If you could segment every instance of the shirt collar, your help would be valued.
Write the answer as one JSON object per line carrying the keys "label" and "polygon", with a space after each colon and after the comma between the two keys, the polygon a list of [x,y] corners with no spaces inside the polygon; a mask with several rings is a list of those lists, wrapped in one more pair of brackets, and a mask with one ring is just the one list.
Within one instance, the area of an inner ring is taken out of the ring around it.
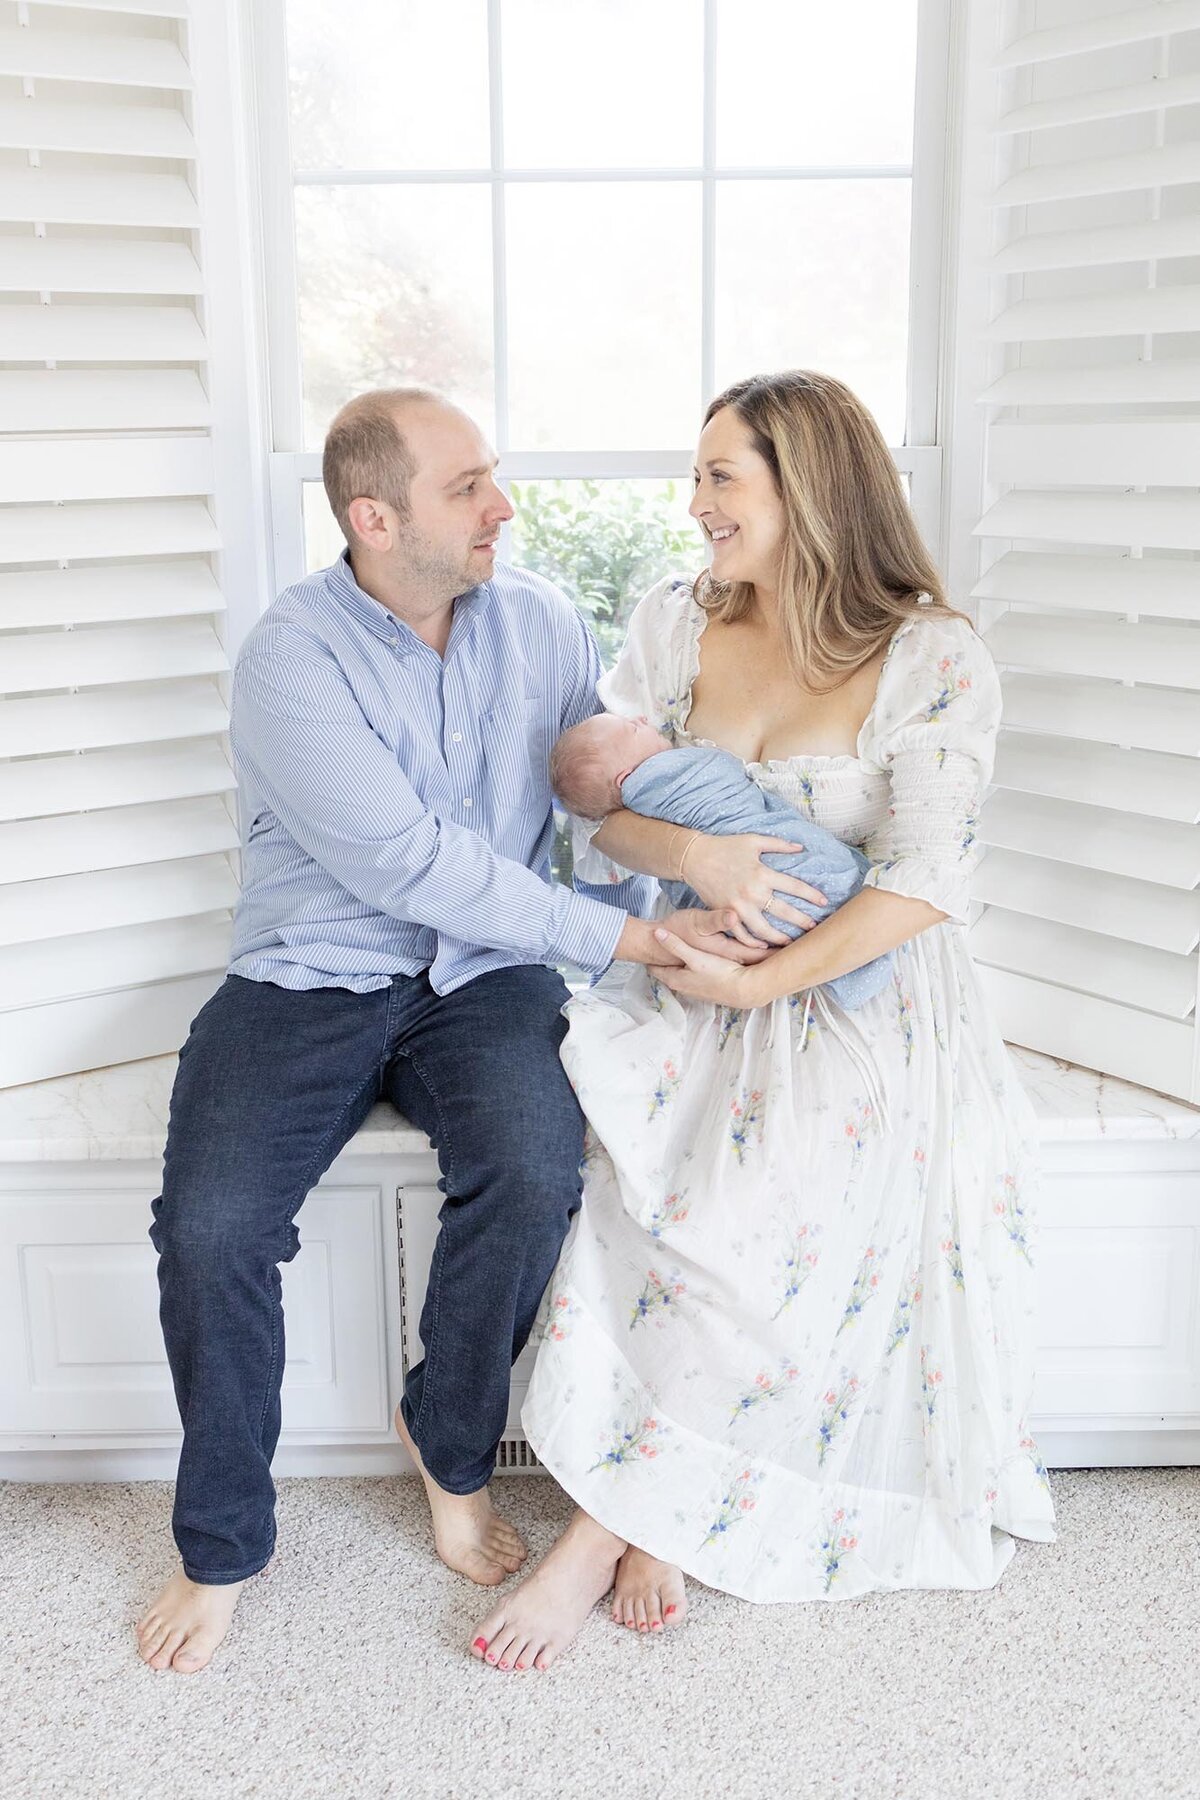
{"label": "shirt collar", "polygon": [[[352,616],[376,637],[406,650],[414,648],[419,641],[410,628],[360,587],[354,575],[347,549],[326,572],[327,588]],[[455,600],[452,634],[456,639],[492,599],[492,584],[489,580],[460,596]]]}

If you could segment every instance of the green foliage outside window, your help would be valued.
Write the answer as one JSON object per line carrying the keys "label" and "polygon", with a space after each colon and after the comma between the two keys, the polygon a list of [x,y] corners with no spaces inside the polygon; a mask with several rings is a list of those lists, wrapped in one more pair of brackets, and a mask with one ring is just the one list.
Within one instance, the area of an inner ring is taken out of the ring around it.
{"label": "green foliage outside window", "polygon": [[[655,483],[609,480],[514,481],[510,492],[516,512],[512,527],[513,561],[554,581],[575,602],[594,631],[606,669],[614,664],[624,639],[631,611],[643,594],[667,573],[691,574],[702,560],[699,533],[685,513],[689,496],[683,484],[673,481]],[[559,814],[551,860],[555,878],[569,885],[572,878],[571,844],[564,818]]]}
{"label": "green foliage outside window", "polygon": [[667,573],[689,573],[701,560],[700,537],[686,515],[687,494],[683,484],[673,481],[654,484],[607,480],[513,482],[511,493],[516,512],[512,528],[514,561],[553,580],[574,600],[594,631],[606,668],[615,663],[633,607],[644,592]]}

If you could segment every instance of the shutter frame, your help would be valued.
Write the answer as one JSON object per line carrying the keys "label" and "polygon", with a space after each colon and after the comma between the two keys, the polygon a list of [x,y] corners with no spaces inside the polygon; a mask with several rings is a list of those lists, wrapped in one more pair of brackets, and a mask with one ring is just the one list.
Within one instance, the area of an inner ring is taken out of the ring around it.
{"label": "shutter frame", "polygon": [[1200,5],[1184,0],[1111,10],[1042,0],[1033,32],[1014,4],[968,34],[964,143],[977,186],[963,201],[987,212],[986,226],[964,217],[960,323],[967,312],[981,348],[958,359],[980,423],[963,438],[979,452],[959,478],[980,497],[957,552],[966,570],[978,556],[983,572],[969,581],[981,628],[1001,671],[1005,721],[979,834],[983,849],[970,942],[1006,1038],[1193,1101],[1200,1101],[1197,994],[1200,971],[1200,292],[1168,260],[1200,255],[1200,210],[1182,185],[1200,177],[1200,133],[1191,112],[1200,96],[1194,53],[1177,34],[1200,29]]}
{"label": "shutter frame", "polygon": [[[246,591],[239,631],[265,604],[264,555],[247,547],[262,524],[261,493],[245,474],[257,433],[251,352],[232,348],[231,314],[242,307],[241,242],[250,206],[243,162],[239,8],[230,0],[211,0],[193,11],[181,0],[74,0],[72,21],[47,22],[56,0],[38,0],[31,25],[0,29],[0,70],[23,78],[26,99],[0,105],[0,144],[29,159],[0,173],[0,287],[7,295],[6,363],[0,374],[0,476],[8,503],[0,511],[0,623],[10,680],[0,699],[0,1086],[177,1050],[195,1013],[223,978],[238,878],[236,792],[227,739],[230,632],[223,587],[239,577]],[[210,374],[213,331],[221,336],[225,400],[214,407]],[[218,507],[238,539],[231,547],[216,526]],[[153,88],[143,108],[128,93]],[[107,15],[92,32],[85,14]]]}

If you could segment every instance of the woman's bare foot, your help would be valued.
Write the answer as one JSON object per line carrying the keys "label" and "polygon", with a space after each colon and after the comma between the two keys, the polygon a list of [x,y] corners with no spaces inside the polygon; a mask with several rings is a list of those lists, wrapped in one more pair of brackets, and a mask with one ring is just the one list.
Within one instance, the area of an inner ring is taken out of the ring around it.
{"label": "woman's bare foot", "polygon": [[643,1632],[662,1630],[681,1623],[688,1610],[683,1576],[678,1568],[655,1558],[630,1544],[620,1561],[615,1580],[612,1610],[613,1621]]}
{"label": "woman's bare foot", "polygon": [[483,1619],[472,1640],[472,1655],[502,1670],[546,1669],[576,1635],[593,1607],[608,1591],[625,1544],[581,1510],[575,1513],[563,1534],[536,1570]]}
{"label": "woman's bare foot", "polygon": [[423,1480],[430,1506],[438,1556],[449,1567],[482,1586],[497,1586],[520,1567],[529,1553],[518,1534],[492,1507],[487,1488],[462,1497],[443,1490],[425,1470],[420,1454],[397,1407],[395,1418],[396,1429]]}
{"label": "woman's bare foot", "polygon": [[196,1584],[180,1570],[173,1575],[135,1629],[140,1656],[151,1668],[191,1674],[205,1667],[228,1632],[244,1582],[221,1585]]}

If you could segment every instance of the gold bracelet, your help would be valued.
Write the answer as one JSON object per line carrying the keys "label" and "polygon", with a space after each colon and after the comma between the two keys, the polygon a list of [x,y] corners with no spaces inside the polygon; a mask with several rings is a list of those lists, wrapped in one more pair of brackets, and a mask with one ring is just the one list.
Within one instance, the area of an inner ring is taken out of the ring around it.
{"label": "gold bracelet", "polygon": [[679,879],[676,875],[670,873],[670,866],[673,861],[673,849],[675,840],[681,831],[686,831],[688,828],[675,825],[672,831],[672,835],[668,842],[666,861],[668,865],[668,879]]}
{"label": "gold bracelet", "polygon": [[677,879],[682,883],[685,878],[684,874],[687,856],[702,834],[695,830],[690,837],[681,857],[679,872]]}

